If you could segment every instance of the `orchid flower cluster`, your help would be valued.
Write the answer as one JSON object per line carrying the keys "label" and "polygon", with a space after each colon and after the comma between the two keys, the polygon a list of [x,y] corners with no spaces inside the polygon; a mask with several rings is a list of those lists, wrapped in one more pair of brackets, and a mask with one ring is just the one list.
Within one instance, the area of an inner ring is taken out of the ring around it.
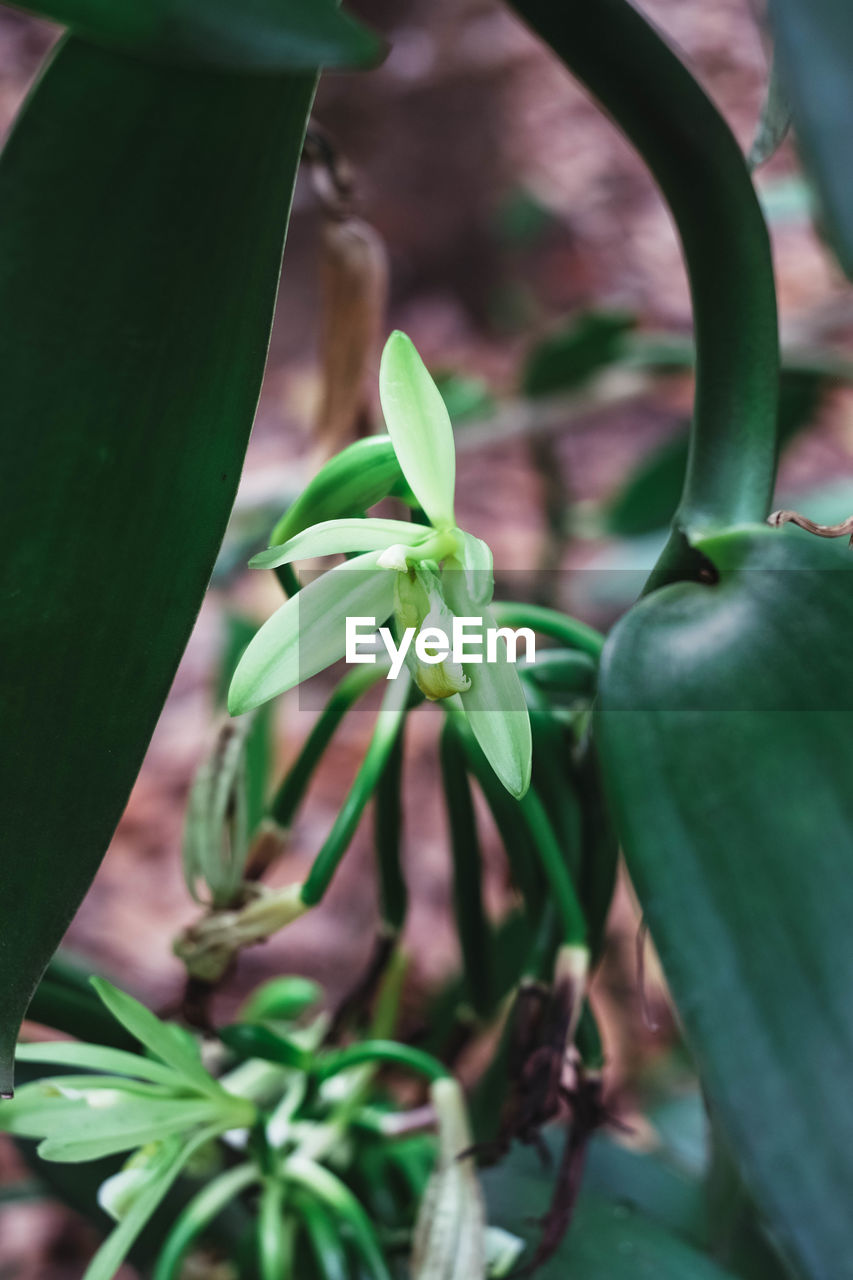
{"label": "orchid flower cluster", "polygon": [[[494,589],[492,554],[485,542],[457,526],[454,509],[456,460],[452,426],[442,396],[409,338],[399,331],[390,335],[380,365],[380,398],[389,436],[402,473],[428,524],[362,516],[323,520],[253,558],[252,567],[273,569],[302,559],[338,554],[353,556],[300,589],[259,630],[240,660],[229,691],[229,711],[234,715],[247,712],[338,661],[346,652],[346,619],[370,617],[379,625],[391,617],[398,636],[430,638],[432,630],[449,635],[454,617],[498,631],[489,607]],[[529,787],[532,753],[530,724],[521,682],[500,638],[495,660],[462,664],[428,649],[409,643],[405,661],[419,689],[430,700],[452,699],[462,710],[491,768],[512,796],[521,797]]]}
{"label": "orchid flower cluster", "polygon": [[[221,1046],[207,1042],[204,1059],[193,1034],[161,1019],[132,997],[99,977],[91,981],[107,1010],[139,1047],[139,1052],[75,1041],[18,1044],[17,1058],[20,1064],[41,1064],[55,1071],[25,1085],[0,1108],[0,1131],[38,1142],[38,1156],[47,1162],[78,1163],[125,1156],[124,1163],[98,1185],[98,1204],[115,1224],[89,1263],[83,1280],[112,1280],[181,1176],[183,1207],[158,1246],[152,1280],[176,1280],[193,1266],[190,1258],[220,1215],[235,1201],[255,1209],[258,1272],[266,1280],[301,1274],[294,1243],[299,1230],[320,1256],[319,1274],[342,1275],[349,1255],[360,1274],[392,1280],[375,1222],[347,1182],[346,1171],[357,1167],[365,1142],[373,1153],[372,1176],[387,1187],[402,1163],[423,1191],[412,1241],[411,1280],[483,1280],[508,1274],[524,1243],[501,1228],[487,1226],[483,1198],[470,1149],[472,1140],[461,1087],[429,1053],[387,1040],[359,1040],[342,1049],[325,1046],[329,1017],[317,1008],[323,992],[309,980],[290,976],[272,979],[247,998],[237,1023],[220,1030]],[[385,1062],[427,1078],[439,1142],[407,1130],[407,1116],[369,1089],[372,1070]],[[229,1068],[216,1078],[207,1067]]]}

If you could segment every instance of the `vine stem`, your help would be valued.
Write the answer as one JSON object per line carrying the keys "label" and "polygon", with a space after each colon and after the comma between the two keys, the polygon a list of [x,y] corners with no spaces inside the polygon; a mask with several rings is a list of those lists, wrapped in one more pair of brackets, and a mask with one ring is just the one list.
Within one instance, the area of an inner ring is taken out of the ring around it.
{"label": "vine stem", "polygon": [[671,538],[653,576],[658,580],[695,575],[695,558],[687,540],[720,527],[766,519],[772,497],[777,455],[778,346],[775,291],[768,233],[742,153],[726,122],[685,67],[648,22],[624,0],[510,0],[519,15],[545,40],[632,142],[659,185],[679,232],[690,284],[697,354],[695,403],[686,480]]}

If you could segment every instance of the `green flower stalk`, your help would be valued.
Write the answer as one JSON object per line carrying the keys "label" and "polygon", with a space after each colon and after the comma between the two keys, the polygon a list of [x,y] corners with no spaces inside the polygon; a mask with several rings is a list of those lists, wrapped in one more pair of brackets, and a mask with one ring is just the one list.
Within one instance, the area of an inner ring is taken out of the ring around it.
{"label": "green flower stalk", "polygon": [[384,349],[380,371],[380,395],[391,444],[404,477],[430,524],[363,517],[323,520],[253,558],[252,567],[276,568],[300,559],[342,553],[354,557],[320,576],[287,601],[259,630],[242,657],[231,684],[228,703],[231,715],[242,715],[343,658],[347,650],[347,619],[380,626],[392,617],[400,663],[392,665],[389,678],[396,678],[403,658],[420,690],[431,700],[453,699],[465,714],[491,768],[510,793],[521,798],[529,787],[532,749],[530,725],[522,686],[502,636],[497,636],[492,662],[485,653],[461,662],[452,659],[441,642],[452,633],[454,618],[480,634],[499,629],[490,607],[494,587],[491,552],[484,542],[457,526],[454,512],[455,452],[452,428],[443,399],[408,336],[394,331]]}

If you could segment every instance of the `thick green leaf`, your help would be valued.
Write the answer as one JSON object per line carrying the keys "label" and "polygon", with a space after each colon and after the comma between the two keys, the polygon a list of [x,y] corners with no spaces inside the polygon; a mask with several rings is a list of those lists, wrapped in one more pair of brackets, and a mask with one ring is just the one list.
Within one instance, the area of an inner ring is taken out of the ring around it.
{"label": "thick green leaf", "polygon": [[[583,1189],[569,1230],[557,1253],[535,1274],[543,1280],[658,1280],[733,1280],[729,1275],[680,1235],[682,1225],[691,1230],[701,1206],[701,1189],[674,1175],[660,1161],[610,1149],[603,1144],[593,1144],[589,1170],[595,1191]],[[543,1169],[536,1153],[529,1148],[517,1148],[496,1169],[485,1171],[482,1180],[487,1199],[489,1222],[523,1236],[533,1248],[538,1238],[537,1222],[546,1210],[553,1193],[554,1173]],[[532,1254],[522,1256],[522,1267]]]}
{"label": "thick green leaf", "polygon": [[0,804],[4,844],[3,894],[0,903],[0,1092],[11,1087],[11,1052],[20,1018],[41,972],[85,893],[123,808],[201,601],[231,507],[261,381],[289,203],[313,84],[310,77],[256,81],[240,77],[155,69],[72,40],[62,47],[41,80],[0,161],[0,374],[4,404],[0,449],[3,626],[0,704],[4,743]]}
{"label": "thick green leaf", "polygon": [[853,683],[849,639],[853,625],[853,557],[846,546],[759,526],[721,534],[698,545],[721,577],[716,585],[680,582],[647,596],[619,624],[606,645],[599,678],[598,741],[626,858],[711,1099],[748,1186],[772,1231],[804,1277],[832,1280],[853,1276],[853,1230],[845,1190],[853,1183],[853,1108],[848,1079],[853,1043],[851,916],[853,912],[853,734]]}
{"label": "thick green leaf", "polygon": [[850,121],[853,116],[853,12],[848,0],[771,0],[769,11],[773,23],[779,68],[803,154],[820,193],[826,230],[846,275],[853,278],[853,171],[850,164]]}
{"label": "thick green leaf", "polygon": [[74,32],[125,52],[186,64],[198,64],[221,69],[273,72],[314,69],[317,65],[348,66],[375,63],[383,49],[378,38],[341,11],[332,0],[15,0],[15,6],[69,26]]}

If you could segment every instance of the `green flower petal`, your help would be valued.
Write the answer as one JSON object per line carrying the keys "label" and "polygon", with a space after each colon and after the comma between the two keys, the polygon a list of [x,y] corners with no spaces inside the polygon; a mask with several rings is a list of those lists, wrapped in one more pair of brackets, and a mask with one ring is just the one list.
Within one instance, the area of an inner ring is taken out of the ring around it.
{"label": "green flower petal", "polygon": [[[457,531],[462,543],[462,547],[459,559],[465,574],[465,584],[471,600],[479,607],[486,606],[491,602],[494,591],[494,579],[493,558],[491,550],[487,543],[468,532],[461,529]],[[450,568],[452,573],[453,567],[451,563]]]}
{"label": "green flower petal", "polygon": [[388,430],[401,468],[412,491],[434,526],[445,527],[454,525],[455,450],[451,422],[442,397],[411,341],[405,334],[396,331],[389,337],[383,352],[380,369],[380,398]]}
{"label": "green flower petal", "polygon": [[[491,767],[506,789],[517,798],[521,798],[529,788],[532,759],[532,741],[529,717],[522,685],[515,665],[506,660],[504,641],[500,639],[497,652],[502,656],[497,662],[466,666],[465,670],[471,679],[471,688],[460,696],[460,702],[475,736]],[[497,625],[490,609],[483,611],[484,627],[491,628]]]}
{"label": "green flower petal", "polygon": [[281,545],[273,546],[253,557],[249,567],[272,569],[297,560],[340,553],[380,551],[401,542],[411,545],[423,541],[431,535],[431,531],[410,522],[376,518],[332,519],[315,525],[299,533]]}
{"label": "green flower petal", "polygon": [[376,567],[380,552],[370,552],[336,567],[312,582],[284,604],[259,630],[241,658],[229,688],[228,709],[232,715],[242,714],[300,683],[343,657],[346,647],[345,619],[349,616],[375,617],[379,626],[393,610],[395,574]]}

